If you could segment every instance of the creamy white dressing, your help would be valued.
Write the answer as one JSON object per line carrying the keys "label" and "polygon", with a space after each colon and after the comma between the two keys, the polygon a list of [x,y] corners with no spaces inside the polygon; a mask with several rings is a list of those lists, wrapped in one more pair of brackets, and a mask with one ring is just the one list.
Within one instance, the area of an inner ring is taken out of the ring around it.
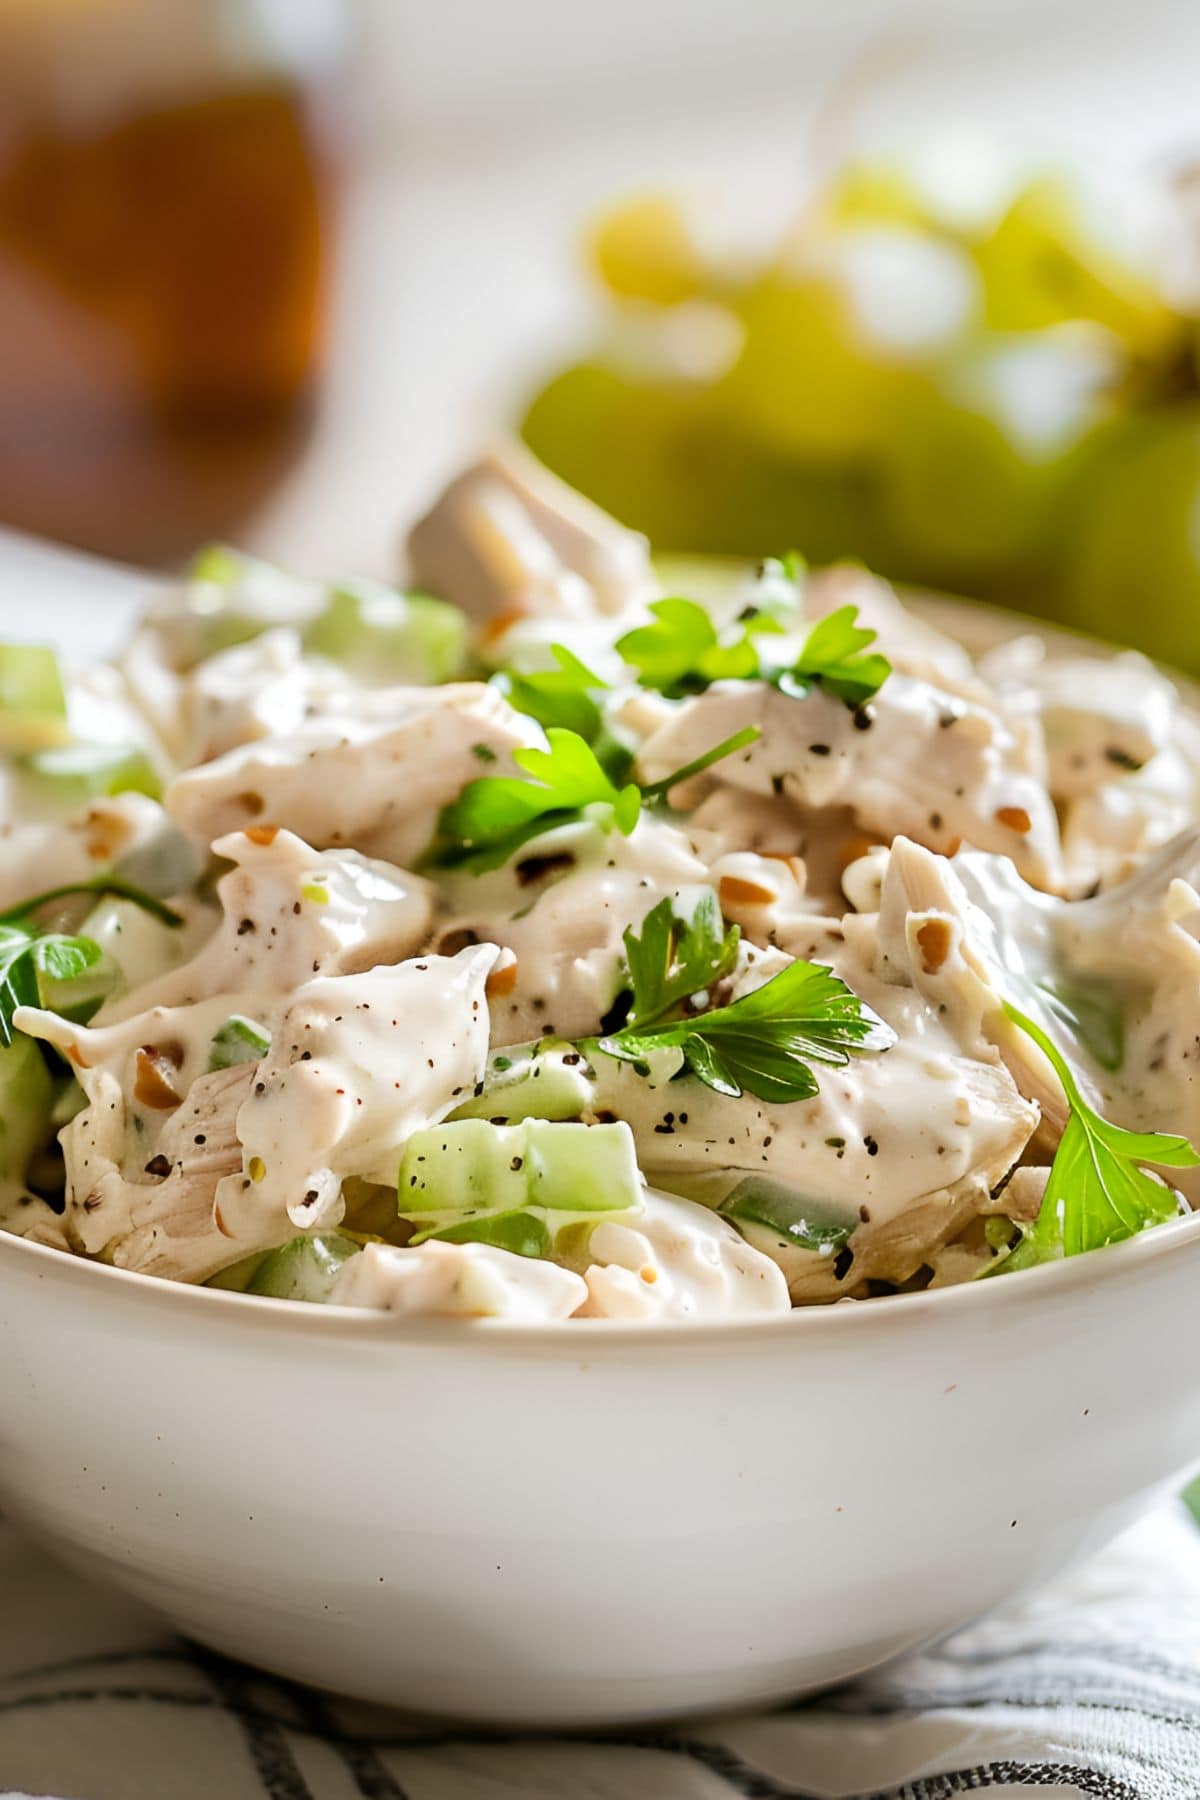
{"label": "creamy white dressing", "polygon": [[704,1206],[650,1188],[637,1216],[617,1215],[594,1226],[587,1241],[586,1302],[578,1309],[580,1316],[652,1320],[733,1318],[787,1312],[791,1304],[785,1280],[776,1262],[753,1248],[733,1226]]}
{"label": "creamy white dressing", "polygon": [[475,1243],[459,1245],[431,1241],[413,1249],[372,1243],[343,1266],[330,1297],[334,1304],[378,1310],[405,1316],[488,1317],[528,1322],[547,1322],[566,1318],[579,1311],[588,1291],[580,1276],[547,1261],[523,1257],[495,1247]]}

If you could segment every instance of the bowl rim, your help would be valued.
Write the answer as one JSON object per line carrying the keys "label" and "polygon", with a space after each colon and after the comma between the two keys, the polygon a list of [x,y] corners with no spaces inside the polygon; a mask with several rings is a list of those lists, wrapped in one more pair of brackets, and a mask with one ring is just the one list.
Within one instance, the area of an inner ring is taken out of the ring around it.
{"label": "bowl rim", "polygon": [[774,1344],[792,1335],[807,1343],[816,1335],[914,1328],[965,1309],[981,1321],[1029,1304],[1044,1312],[1059,1297],[1087,1288],[1104,1289],[1188,1248],[1200,1256],[1200,1213],[1195,1211],[1098,1250],[992,1278],[911,1293],[796,1307],[787,1312],[722,1319],[650,1319],[569,1318],[539,1322],[497,1317],[407,1317],[380,1310],[302,1302],[183,1283],[86,1259],[0,1230],[0,1264],[28,1259],[33,1280],[50,1280],[120,1305],[124,1294],[134,1306],[190,1309],[190,1316],[280,1332],[290,1327],[307,1336],[397,1346],[470,1344],[486,1336],[490,1353],[501,1346],[523,1353],[542,1346],[559,1358],[584,1350],[589,1360],[608,1346],[646,1350],[707,1341],[756,1345]]}
{"label": "bowl rim", "polygon": [[[770,1343],[785,1335],[889,1329],[893,1320],[915,1326],[930,1315],[952,1314],[963,1306],[980,1317],[1029,1303],[1042,1310],[1052,1294],[1072,1293],[1086,1286],[1106,1287],[1195,1242],[1200,1247],[1199,1209],[1100,1249],[987,1280],[983,1290],[977,1280],[917,1292],[794,1307],[787,1312],[725,1319],[624,1319],[594,1318],[530,1321],[493,1317],[398,1316],[386,1311],[279,1299],[176,1281],[83,1258],[0,1229],[0,1260],[30,1258],[34,1277],[90,1286],[95,1294],[143,1296],[133,1304],[191,1308],[194,1313],[279,1331],[287,1326],[355,1342],[391,1345],[468,1344],[485,1334],[491,1353],[503,1347],[519,1352],[542,1346],[559,1356],[573,1348],[594,1356],[602,1345],[619,1349],[659,1347],[702,1341]],[[1101,654],[1104,659],[1136,652],[1077,630],[990,603],[895,584],[909,610],[964,643],[975,656],[1019,636],[1037,636],[1052,652]],[[1154,664],[1172,683],[1200,722],[1200,682],[1166,664]]]}

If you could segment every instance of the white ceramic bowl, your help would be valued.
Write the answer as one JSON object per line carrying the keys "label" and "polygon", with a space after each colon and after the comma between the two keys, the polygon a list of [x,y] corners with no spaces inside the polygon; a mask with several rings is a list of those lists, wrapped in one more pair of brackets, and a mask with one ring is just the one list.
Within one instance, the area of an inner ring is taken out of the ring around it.
{"label": "white ceramic bowl", "polygon": [[592,1321],[533,1328],[499,1322],[399,1324],[391,1318],[180,1287],[88,1264],[0,1235],[0,1500],[69,1562],[125,1587],[203,1643],[295,1678],[406,1707],[511,1724],[591,1724],[773,1700],[849,1676],[945,1632],[1103,1543],[1185,1475],[1200,1455],[1200,1218],[1188,1218],[1101,1253],[977,1285],[730,1325],[651,1327]]}
{"label": "white ceramic bowl", "polygon": [[[633,1326],[598,1320],[532,1328],[497,1322],[416,1322],[175,1286],[75,1260],[0,1234],[0,1502],[65,1559],[136,1594],[196,1639],[294,1678],[400,1706],[508,1724],[595,1724],[774,1700],[842,1679],[953,1628],[1110,1538],[1200,1461],[1200,1216],[1087,1257],[973,1286],[719,1326]],[[939,608],[938,620],[977,640],[1006,634],[997,616]]]}

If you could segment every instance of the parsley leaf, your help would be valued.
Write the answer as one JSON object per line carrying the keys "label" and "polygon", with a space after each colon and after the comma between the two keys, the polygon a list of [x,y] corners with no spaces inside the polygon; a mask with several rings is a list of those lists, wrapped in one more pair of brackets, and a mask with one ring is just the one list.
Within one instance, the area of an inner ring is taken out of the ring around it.
{"label": "parsley leaf", "polygon": [[579,822],[593,806],[608,809],[597,821],[629,837],[638,822],[643,802],[663,798],[671,787],[759,737],[758,727],[746,727],[663,780],[642,788],[632,782],[618,788],[583,737],[565,728],[548,727],[546,734],[550,749],[521,748],[513,752],[513,760],[526,777],[477,777],[441,813],[436,842],[427,859],[436,866],[465,868],[478,875],[500,867],[532,839],[565,824]]}
{"label": "parsley leaf", "polygon": [[649,608],[655,623],[635,628],[617,640],[615,648],[625,661],[638,670],[640,683],[672,697],[701,691],[714,681],[725,678],[753,678],[759,674],[759,658],[745,631],[723,644],[707,610],[695,602],[682,598],[667,598],[652,603]]}
{"label": "parsley leaf", "polygon": [[[0,1045],[10,1046],[14,1038],[14,1012],[21,1005],[39,1006],[50,997],[42,991],[49,986],[69,984],[97,966],[104,955],[99,945],[90,937],[44,932],[32,915],[42,907],[57,900],[78,895],[114,895],[132,901],[167,925],[181,925],[181,917],[159,900],[117,877],[101,876],[83,882],[64,884],[31,897],[0,914]],[[89,997],[93,1009],[100,996],[94,992]]]}
{"label": "parsley leaf", "polygon": [[789,696],[802,699],[818,684],[853,708],[862,705],[876,693],[892,670],[883,654],[869,650],[878,633],[858,624],[857,608],[848,604],[814,623],[796,660],[786,667],[773,666],[756,641],[781,632],[780,620],[768,610],[751,609],[729,631],[719,633],[706,609],[687,599],[671,598],[651,604],[654,623],[631,630],[616,642],[617,652],[638,671],[639,682],[674,698],[701,692],[719,679],[767,679]]}
{"label": "parsley leaf", "polygon": [[56,934],[39,935],[34,925],[0,924],[0,1045],[11,1046],[15,1035],[14,1014],[19,1006],[40,1006],[43,1002],[42,983],[69,983],[100,963],[101,947],[89,938]]}
{"label": "parsley leaf", "polygon": [[1007,1272],[1064,1256],[1074,1256],[1124,1239],[1179,1214],[1179,1204],[1172,1190],[1149,1174],[1139,1164],[1186,1168],[1200,1164],[1200,1154],[1183,1135],[1130,1132],[1107,1121],[1084,1101],[1070,1069],[1055,1045],[1036,1023],[1006,1001],[1005,1015],[1035,1042],[1054,1068],[1072,1110],[1056,1153],[1037,1220],[1011,1254],[990,1267]]}
{"label": "parsley leaf", "polygon": [[618,789],[606,774],[589,745],[574,731],[552,726],[547,729],[548,751],[526,747],[513,752],[513,759],[526,777],[482,777],[470,782],[440,816],[439,835],[445,845],[436,859],[449,866],[467,866],[476,874],[500,867],[530,839],[581,817],[584,809],[599,804],[611,809],[611,823],[627,837],[634,829],[641,810],[641,792],[634,783]]}
{"label": "parsley leaf", "polygon": [[878,637],[874,630],[859,625],[857,607],[845,605],[814,624],[796,661],[774,678],[781,692],[803,699],[817,684],[853,707],[861,706],[877,692],[891,672],[891,665],[882,654],[867,649]]}
{"label": "parsley leaf", "polygon": [[894,1032],[828,968],[798,959],[758,988],[728,1005],[672,1021],[630,1025],[599,1040],[598,1049],[621,1060],[640,1061],[656,1049],[669,1046],[682,1048],[687,1066],[703,1083],[732,1098],[748,1092],[765,1101],[781,1103],[812,1097],[819,1090],[809,1062],[843,1066],[853,1052],[888,1049],[896,1041]]}
{"label": "parsley leaf", "polygon": [[736,960],[740,931],[736,925],[725,929],[715,895],[709,890],[701,897],[688,920],[678,917],[672,897],[663,898],[645,917],[640,936],[627,928],[623,936],[633,997],[626,1022],[627,1028],[658,1019],[729,972]]}
{"label": "parsley leaf", "polygon": [[565,646],[555,643],[549,647],[557,668],[524,673],[509,669],[501,671],[492,678],[492,683],[518,711],[533,718],[545,728],[558,727],[573,731],[592,744],[601,731],[602,715],[594,694],[607,688],[607,684]]}

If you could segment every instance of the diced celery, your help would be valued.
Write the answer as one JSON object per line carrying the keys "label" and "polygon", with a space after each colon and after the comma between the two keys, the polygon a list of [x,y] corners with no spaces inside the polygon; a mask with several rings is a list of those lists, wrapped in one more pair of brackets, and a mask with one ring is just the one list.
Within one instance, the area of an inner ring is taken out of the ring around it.
{"label": "diced celery", "polygon": [[422,593],[402,593],[366,582],[334,588],[325,606],[304,632],[305,649],[387,682],[424,685],[448,681],[462,669],[467,649],[467,623],[457,608]]}
{"label": "diced celery", "polygon": [[238,552],[223,544],[215,543],[206,546],[196,553],[188,569],[188,578],[191,582],[215,585],[224,588],[234,587],[242,578],[246,561]]}
{"label": "diced celery", "polygon": [[829,1253],[838,1250],[853,1233],[857,1220],[847,1215],[847,1209],[802,1194],[781,1182],[758,1175],[750,1175],[739,1181],[725,1197],[719,1207],[721,1213],[736,1223],[761,1227],[802,1248]]}
{"label": "diced celery", "polygon": [[157,800],[162,796],[162,781],[147,753],[139,746],[77,743],[58,746],[29,754],[22,766],[27,773],[45,785],[48,799],[63,805],[80,806],[95,798],[112,796],[125,792],[138,792]]}
{"label": "diced celery", "polygon": [[542,1210],[575,1215],[623,1210],[640,1205],[643,1190],[631,1132],[624,1122],[591,1126],[529,1118],[518,1124],[499,1126],[477,1118],[450,1122],[415,1132],[405,1145],[398,1182],[398,1209],[402,1217],[432,1221],[427,1230],[437,1230],[470,1217]]}
{"label": "diced celery", "polygon": [[454,1243],[477,1242],[506,1250],[511,1253],[536,1258],[547,1258],[551,1253],[553,1244],[550,1232],[543,1218],[525,1210],[501,1214],[481,1216],[422,1235],[426,1238]]}
{"label": "diced celery", "polygon": [[580,1118],[590,1103],[594,1076],[585,1056],[572,1044],[565,1041],[509,1049],[493,1056],[486,1071],[483,1091],[463,1103],[449,1116],[454,1120],[469,1119],[501,1120],[511,1123],[530,1118],[549,1120],[571,1120]]}
{"label": "diced celery", "polygon": [[185,631],[183,661],[187,665],[250,641],[272,627],[284,625],[300,626],[312,618],[319,603],[320,589],[268,563],[218,543],[199,552],[188,569],[188,589],[181,621]]}
{"label": "diced celery", "polygon": [[28,752],[63,743],[68,737],[66,697],[57,659],[53,650],[46,646],[30,644],[0,643],[0,751]]}
{"label": "diced celery", "polygon": [[51,1131],[51,1116],[55,1098],[53,1082],[46,1061],[34,1040],[17,1033],[8,1047],[0,1048],[0,1179],[9,1182],[23,1182],[31,1157],[48,1142]]}
{"label": "diced celery", "polygon": [[209,1277],[202,1285],[206,1287],[242,1293],[247,1291],[250,1283],[271,1253],[257,1252]]}
{"label": "diced celery", "polygon": [[210,1045],[209,1072],[228,1068],[242,1063],[260,1060],[270,1049],[272,1035],[259,1024],[241,1015],[235,1014],[230,1016],[214,1035]]}
{"label": "diced celery", "polygon": [[317,1303],[326,1303],[342,1265],[359,1252],[360,1244],[335,1232],[297,1237],[264,1258],[246,1284],[244,1292],[256,1295]]}

